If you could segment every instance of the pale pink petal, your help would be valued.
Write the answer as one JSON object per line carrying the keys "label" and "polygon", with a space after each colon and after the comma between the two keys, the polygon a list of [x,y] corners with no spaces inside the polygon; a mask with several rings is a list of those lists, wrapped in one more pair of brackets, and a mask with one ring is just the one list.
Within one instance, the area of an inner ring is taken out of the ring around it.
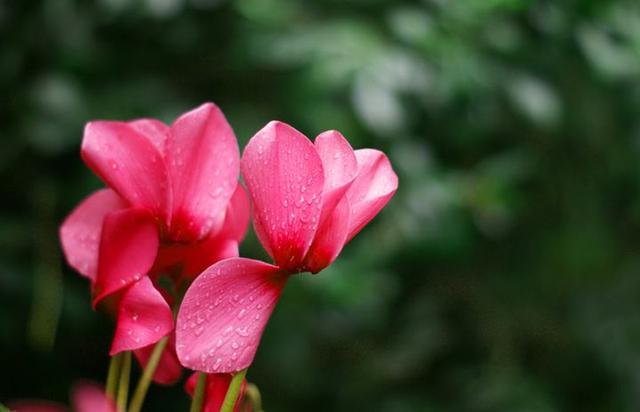
{"label": "pale pink petal", "polygon": [[[204,405],[202,412],[219,412],[229,387],[232,378],[232,374],[223,373],[219,374],[209,374],[206,378],[206,383]],[[193,373],[185,383],[185,390],[192,398],[197,383],[198,373]],[[247,381],[245,378],[242,383],[236,404],[233,411],[235,412],[239,412],[246,391]]]}
{"label": "pale pink petal", "polygon": [[124,209],[126,210],[111,212],[105,217],[100,244],[98,268],[94,290],[94,306],[104,297],[121,289],[137,281],[147,274],[152,267],[159,248],[159,238],[155,220],[146,210],[138,209]]}
{"label": "pale pink petal", "polygon": [[125,290],[118,306],[118,313],[116,329],[110,352],[111,356],[123,351],[139,349],[155,343],[168,334],[173,328],[173,318],[171,309],[160,293],[153,285],[150,279],[146,276]]}
{"label": "pale pink petal", "polygon": [[102,189],[95,192],[83,200],[64,221],[60,229],[60,237],[63,251],[69,265],[88,278],[93,282],[95,280],[98,263],[98,253],[103,221],[107,213],[125,208],[127,204],[115,192],[109,189]]}
{"label": "pale pink petal", "polygon": [[105,393],[105,389],[97,384],[85,382],[82,382],[75,385],[72,391],[71,397],[75,412],[115,412],[116,410],[115,406],[112,400],[107,397]]}
{"label": "pale pink petal", "polygon": [[321,159],[324,171],[325,180],[323,191],[323,201],[322,212],[320,221],[321,225],[331,213],[343,196],[356,176],[357,170],[357,161],[353,149],[345,138],[338,131],[327,131],[317,136],[315,142],[315,146]]}
{"label": "pale pink petal", "polygon": [[286,282],[288,276],[277,267],[260,261],[242,258],[232,258],[216,263],[195,279],[185,295],[178,314],[176,327],[177,349],[178,357],[184,367],[208,373],[225,373],[239,371],[249,366],[254,358],[263,331]]}
{"label": "pale pink petal", "polygon": [[279,266],[290,271],[297,271],[313,239],[320,217],[324,180],[322,163],[314,146],[305,136],[287,124],[273,121],[257,133],[246,146],[241,163],[242,171],[253,205],[254,226],[261,243]]}
{"label": "pale pink petal", "polygon": [[386,155],[379,151],[371,149],[363,149],[354,151],[358,162],[358,173],[347,193],[352,210],[351,214],[348,240],[352,239],[366,224],[378,214],[396,192],[398,185],[398,179]]}
{"label": "pale pink petal", "polygon": [[167,185],[168,181],[166,168],[160,154],[150,139],[126,122],[95,121],[87,124],[85,128],[81,151],[82,158],[89,167],[108,185],[117,192],[132,205],[148,209],[159,217],[165,217],[168,205]]}
{"label": "pale pink petal", "polygon": [[[168,342],[162,354],[158,365],[153,377],[153,381],[158,384],[165,385],[171,385],[176,383],[181,378],[183,369],[181,364],[179,362],[175,349],[175,334],[171,334]],[[155,344],[153,344],[134,351],[135,356],[143,369],[145,368],[152,353],[155,346]]]}
{"label": "pale pink petal", "polygon": [[171,134],[167,144],[167,162],[170,172],[173,196],[170,238],[177,241],[191,241],[201,239],[211,231],[215,232],[222,225],[227,205],[235,190],[238,183],[239,167],[239,151],[237,142],[233,131],[220,109],[212,103],[207,103],[179,117],[171,127]]}
{"label": "pale pink petal", "polygon": [[350,227],[349,222],[351,209],[347,197],[343,197],[331,214],[319,228],[313,243],[306,257],[304,267],[307,270],[313,273],[317,273],[331,264],[337,257],[346,242]]}

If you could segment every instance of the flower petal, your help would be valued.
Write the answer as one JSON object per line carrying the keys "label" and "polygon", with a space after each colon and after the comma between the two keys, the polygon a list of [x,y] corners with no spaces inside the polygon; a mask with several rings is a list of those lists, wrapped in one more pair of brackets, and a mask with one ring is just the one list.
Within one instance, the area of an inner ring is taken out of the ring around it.
{"label": "flower petal", "polygon": [[110,212],[125,208],[127,204],[115,192],[109,189],[102,189],[95,192],[83,200],[64,221],[60,229],[60,237],[63,251],[69,265],[88,278],[93,282],[95,280],[98,263],[98,251],[104,217]]}
{"label": "flower petal", "polygon": [[166,143],[171,129],[164,123],[155,119],[143,118],[145,119],[139,119],[127,122],[127,124],[137,132],[144,136],[156,149],[160,155],[164,158],[166,151]]}
{"label": "flower petal", "polygon": [[353,149],[343,135],[336,131],[326,131],[316,137],[315,146],[321,159],[324,171],[325,180],[323,191],[323,200],[322,213],[320,221],[321,223],[331,214],[338,203],[342,198],[356,176],[357,170],[357,161]]}
{"label": "flower petal", "polygon": [[305,269],[313,273],[317,273],[328,266],[335,260],[345,244],[349,233],[350,226],[349,222],[351,209],[347,197],[343,197],[331,214],[319,228],[313,243],[305,259]]}
{"label": "flower petal", "polygon": [[[153,377],[153,381],[158,384],[165,385],[171,385],[176,383],[181,378],[183,369],[181,364],[179,362],[175,349],[175,334],[171,334],[168,342],[162,354],[158,365]],[[155,345],[153,344],[134,351],[134,354],[144,370],[152,353]]]}
{"label": "flower petal", "polygon": [[124,198],[130,205],[145,208],[153,212],[155,216],[165,217],[168,205],[167,184],[167,171],[161,154],[151,140],[144,134],[140,132],[140,124],[134,125],[125,122],[103,121],[95,121],[87,124],[85,128],[81,151],[82,158],[89,167],[108,185]]}
{"label": "flower petal", "polygon": [[236,240],[237,242],[241,242],[246,234],[250,217],[250,206],[248,197],[246,192],[242,185],[238,184],[227,208],[225,218],[223,229],[223,236]]}
{"label": "flower petal", "polygon": [[176,332],[178,358],[184,367],[208,373],[225,373],[239,371],[249,366],[254,358],[262,333],[280,295],[288,277],[277,267],[260,261],[242,258],[232,258],[216,263],[197,277],[185,295],[178,314]]}
{"label": "flower petal", "polygon": [[[206,378],[206,385],[203,412],[219,412],[227,392],[232,379],[232,374],[208,374]],[[185,383],[185,390],[192,398],[197,383],[198,373],[193,373]],[[238,412],[242,404],[248,380],[244,379],[241,385],[240,391],[233,411]]]}
{"label": "flower petal", "polygon": [[237,142],[233,131],[220,109],[212,103],[207,103],[179,117],[171,127],[171,136],[167,143],[167,162],[170,172],[173,196],[173,201],[170,238],[177,241],[191,241],[203,238],[211,231],[217,231],[222,224],[227,205],[234,192],[238,182],[239,168],[239,151]]}
{"label": "flower petal", "polygon": [[20,400],[18,401],[9,402],[7,406],[11,412],[68,412],[69,409],[57,403],[47,401],[35,400]]}
{"label": "flower petal", "polygon": [[118,316],[115,334],[110,351],[111,356],[123,351],[139,349],[155,343],[168,334],[173,328],[173,318],[171,309],[160,293],[153,285],[150,279],[145,276],[125,291],[118,306]]}
{"label": "flower petal", "polygon": [[379,151],[372,149],[363,149],[354,151],[358,162],[358,172],[356,178],[347,192],[352,211],[348,240],[352,239],[366,224],[378,214],[396,192],[398,185],[398,179],[386,155]]}
{"label": "flower petal", "polygon": [[82,382],[75,385],[74,386],[71,393],[72,403],[76,412],[115,412],[116,408],[112,400],[107,397],[105,393],[105,389],[97,384],[85,382]]}
{"label": "flower petal", "polygon": [[158,233],[155,221],[151,215],[145,210],[139,209],[126,209],[119,211],[111,212],[105,217],[101,236],[98,269],[94,290],[94,306],[104,297],[121,289],[135,282],[148,273],[152,266],[158,251],[159,243]]}
{"label": "flower petal", "polygon": [[322,192],[324,181],[322,163],[314,146],[304,135],[287,124],[273,121],[257,133],[246,146],[241,163],[242,171],[253,204],[254,226],[259,239],[278,266],[291,271],[297,271],[316,233],[321,210]]}

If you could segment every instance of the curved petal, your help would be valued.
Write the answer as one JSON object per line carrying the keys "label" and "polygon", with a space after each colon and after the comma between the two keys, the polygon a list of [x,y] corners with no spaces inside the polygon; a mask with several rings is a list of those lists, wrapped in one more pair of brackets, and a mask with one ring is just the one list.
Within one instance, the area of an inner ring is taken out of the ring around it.
{"label": "curved petal", "polygon": [[[206,380],[205,397],[204,401],[203,412],[219,412],[231,382],[232,376],[231,374],[222,373],[220,374],[211,374],[207,375]],[[185,390],[192,398],[197,382],[198,373],[193,373],[185,383]],[[240,392],[236,403],[233,412],[239,412],[246,391],[247,381],[245,378],[241,385]]]}
{"label": "curved petal", "polygon": [[167,162],[171,179],[173,198],[171,225],[169,236],[174,241],[191,241],[203,238],[211,231],[216,232],[223,222],[226,207],[237,186],[239,173],[239,151],[237,142],[233,131],[220,109],[212,103],[207,103],[179,117],[171,127],[171,134],[167,144]]}
{"label": "curved petal", "polygon": [[305,259],[305,269],[313,273],[317,273],[331,264],[336,259],[346,242],[350,227],[349,223],[351,211],[348,198],[344,196],[334,209],[331,215],[323,222],[319,228],[313,243]]}
{"label": "curved petal", "polygon": [[348,240],[352,239],[366,224],[378,214],[396,192],[398,185],[398,179],[386,155],[379,151],[371,149],[363,149],[354,151],[358,162],[358,173],[347,193],[351,206],[351,219]]}
{"label": "curved petal", "polygon": [[63,252],[70,266],[91,280],[95,281],[98,263],[98,252],[104,217],[110,212],[125,208],[127,204],[115,192],[109,189],[102,189],[95,192],[83,200],[64,221],[60,228],[60,236]]}
{"label": "curved petal", "polygon": [[208,373],[225,373],[239,371],[249,366],[254,358],[262,333],[280,295],[288,277],[277,267],[260,261],[242,258],[232,258],[217,263],[210,267],[195,280],[185,295],[178,314],[176,332],[178,358],[184,367]]}
{"label": "curved petal", "polygon": [[[162,354],[158,365],[153,377],[153,381],[158,384],[165,385],[171,385],[176,383],[182,376],[182,366],[179,362],[175,349],[175,334],[171,334],[166,347]],[[152,353],[155,346],[153,344],[134,351],[134,354],[144,370]]]}
{"label": "curved petal", "polygon": [[77,384],[73,387],[71,395],[72,403],[76,412],[115,412],[116,408],[112,400],[106,396],[104,388],[96,384],[87,382],[82,382]]}
{"label": "curved petal", "polygon": [[291,271],[297,271],[312,241],[317,228],[321,210],[322,192],[324,180],[322,163],[314,146],[305,136],[287,124],[273,121],[257,133],[246,146],[241,163],[243,176],[253,203],[254,226],[259,239],[278,266]]}
{"label": "curved petal", "polygon": [[166,143],[171,129],[164,123],[155,119],[144,118],[127,122],[127,124],[137,132],[144,136],[155,148],[164,159],[166,152]]}
{"label": "curved petal", "polygon": [[155,221],[151,215],[145,210],[139,209],[124,209],[126,210],[111,212],[105,217],[101,236],[98,269],[94,290],[94,306],[103,298],[135,282],[148,273],[152,267],[158,251],[159,243],[159,237]]}
{"label": "curved petal", "polygon": [[336,131],[327,131],[317,136],[314,143],[322,162],[325,179],[323,191],[323,201],[322,212],[320,221],[321,225],[332,212],[345,193],[356,176],[357,170],[357,161],[353,149],[343,135]]}
{"label": "curved petal", "polygon": [[103,121],[95,121],[86,124],[81,150],[81,155],[86,164],[108,185],[117,192],[133,206],[145,208],[160,217],[165,217],[168,205],[167,194],[167,172],[162,156],[148,137],[140,132],[140,128],[125,122]]}
{"label": "curved petal", "polygon": [[119,304],[117,322],[115,334],[110,351],[111,356],[123,351],[139,349],[157,342],[173,330],[173,318],[171,309],[158,290],[156,290],[149,278],[145,276],[125,291]]}
{"label": "curved petal", "polygon": [[250,215],[250,206],[248,197],[245,190],[239,183],[228,205],[226,212],[224,225],[222,231],[222,235],[240,242],[244,239],[248,227]]}

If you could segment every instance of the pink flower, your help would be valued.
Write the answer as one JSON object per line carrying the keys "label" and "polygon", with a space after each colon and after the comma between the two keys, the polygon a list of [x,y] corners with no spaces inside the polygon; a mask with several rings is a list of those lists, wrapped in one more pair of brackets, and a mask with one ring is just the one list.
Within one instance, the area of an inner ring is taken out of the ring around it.
{"label": "pink flower", "polygon": [[[89,122],[85,128],[81,152],[84,162],[110,187],[99,190],[88,197],[70,214],[61,226],[60,235],[64,253],[70,265],[91,281],[94,307],[106,298],[117,307],[117,324],[110,354],[137,349],[136,356],[144,365],[149,357],[151,346],[173,330],[173,315],[170,305],[196,274],[218,260],[238,255],[238,245],[247,229],[249,208],[245,192],[238,183],[239,167],[239,152],[234,133],[219,108],[209,102],[181,116],[170,126],[151,118],[125,122],[111,121]],[[177,379],[181,370],[171,339],[155,377],[160,383],[169,383]],[[162,276],[168,281],[168,287],[159,287]]]}
{"label": "pink flower", "polygon": [[[115,412],[116,408],[113,402],[106,396],[103,388],[96,384],[86,382],[82,382],[75,385],[72,390],[72,396],[73,410],[77,412]],[[11,411],[18,412],[68,412],[67,408],[56,403],[45,401],[26,400],[10,403],[8,406]]]}
{"label": "pink flower", "polygon": [[216,263],[196,278],[184,297],[177,319],[177,353],[180,361],[185,367],[209,373],[226,373],[242,370],[251,364],[264,329],[286,282],[291,274],[306,271],[317,273],[334,261],[345,244],[351,239],[385,206],[397,189],[397,178],[387,157],[381,152],[370,149],[353,150],[341,134],[334,131],[322,133],[313,143],[292,127],[279,122],[271,122],[254,136],[245,149],[241,163],[242,172],[253,204],[254,227],[259,239],[276,264],[270,264],[245,258],[232,258]]}
{"label": "pink flower", "polygon": [[[224,400],[231,382],[232,374],[211,374],[206,377],[205,397],[202,412],[219,412]],[[185,391],[192,397],[196,387],[198,374],[194,372],[185,384]],[[245,378],[241,385],[240,392],[233,411],[237,412],[241,411],[244,395],[246,390],[247,382]],[[246,412],[245,408],[242,412]]]}

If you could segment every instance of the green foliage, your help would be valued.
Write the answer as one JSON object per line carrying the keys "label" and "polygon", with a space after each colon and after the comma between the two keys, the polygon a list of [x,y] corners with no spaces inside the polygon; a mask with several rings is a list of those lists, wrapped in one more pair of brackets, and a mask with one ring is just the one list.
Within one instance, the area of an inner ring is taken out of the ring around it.
{"label": "green foliage", "polygon": [[[0,1],[0,194],[0,336],[4,373],[0,385],[0,401],[29,396],[65,401],[69,384],[80,378],[104,379],[111,328],[108,316],[91,312],[87,282],[63,266],[55,228],[78,201],[100,185],[77,156],[84,121],[97,118],[124,119],[149,115],[167,120],[209,99],[224,109],[242,145],[269,119],[282,119],[312,137],[326,129],[338,129],[357,147],[375,147],[388,152],[400,177],[400,189],[388,208],[346,248],[335,265],[316,276],[298,276],[290,283],[269,327],[248,378],[260,387],[266,411],[296,411],[634,411],[640,402],[637,373],[640,356],[640,139],[640,7],[634,1],[591,1],[459,0],[390,1],[194,0]],[[179,387],[149,392],[148,410],[187,410],[188,401]],[[244,256],[265,257],[253,234],[241,248]]]}

